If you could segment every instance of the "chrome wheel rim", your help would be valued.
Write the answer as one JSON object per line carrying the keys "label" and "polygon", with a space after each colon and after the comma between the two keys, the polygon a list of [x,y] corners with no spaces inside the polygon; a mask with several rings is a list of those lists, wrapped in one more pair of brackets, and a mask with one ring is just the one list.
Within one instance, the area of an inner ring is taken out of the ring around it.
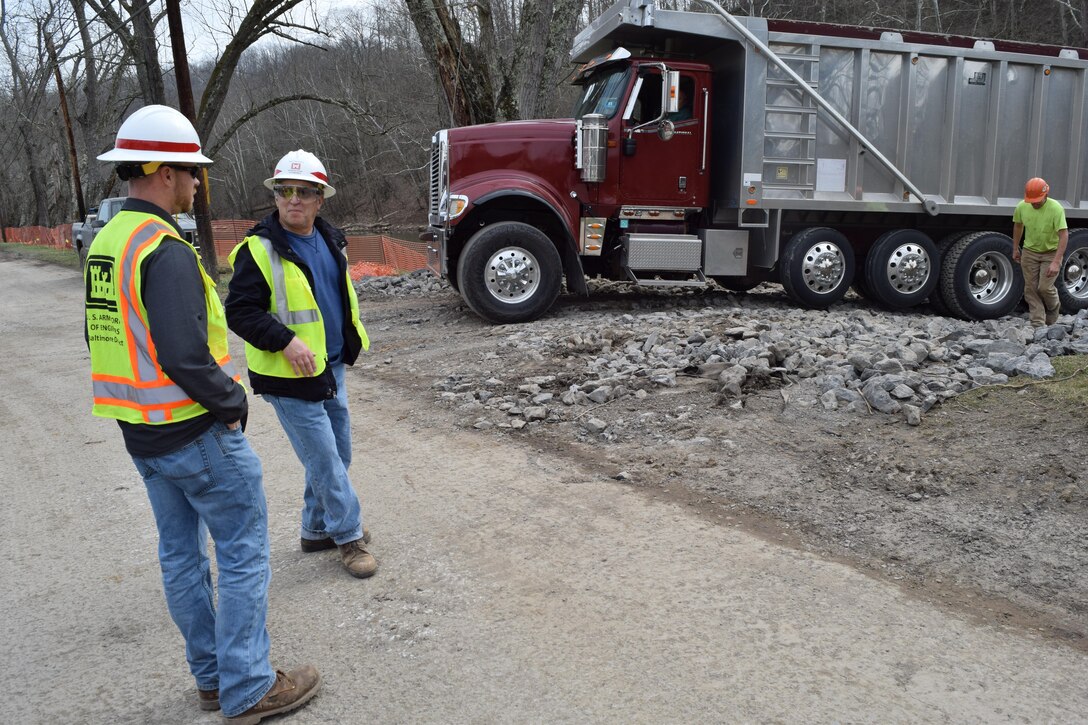
{"label": "chrome wheel rim", "polygon": [[1067,293],[1076,300],[1088,300],[1088,249],[1078,249],[1070,253],[1066,260],[1061,276]]}
{"label": "chrome wheel rim", "polygon": [[814,245],[804,254],[802,269],[802,275],[806,286],[812,291],[819,294],[827,294],[836,289],[842,282],[845,274],[846,262],[842,251],[836,244],[829,242],[822,242]]}
{"label": "chrome wheel rim", "polygon": [[925,248],[913,243],[907,243],[899,246],[891,252],[885,263],[885,275],[890,285],[898,292],[905,295],[913,294],[923,289],[930,278],[932,266],[930,257]]}
{"label": "chrome wheel rim", "polygon": [[1008,296],[1013,286],[1013,273],[1012,262],[1005,254],[997,252],[987,252],[975,259],[972,265],[969,281],[970,292],[973,298],[978,302],[985,305],[996,304]]}
{"label": "chrome wheel rim", "polygon": [[488,292],[497,300],[506,304],[514,304],[522,302],[535,294],[540,285],[540,268],[536,257],[525,249],[511,246],[500,249],[489,258],[485,271],[485,281]]}

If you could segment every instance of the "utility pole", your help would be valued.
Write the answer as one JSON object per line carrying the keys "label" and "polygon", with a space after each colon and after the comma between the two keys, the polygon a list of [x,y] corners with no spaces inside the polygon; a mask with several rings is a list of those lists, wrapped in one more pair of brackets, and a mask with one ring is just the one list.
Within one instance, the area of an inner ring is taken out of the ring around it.
{"label": "utility pole", "polygon": [[[183,27],[180,10],[180,0],[166,0],[167,16],[179,99],[180,111],[196,126],[196,115],[185,45]],[[206,167],[201,167],[201,184],[200,189],[194,200],[194,214],[196,221],[199,240],[200,254],[206,271],[213,281],[219,281],[217,258],[211,223],[209,178]]]}
{"label": "utility pole", "polygon": [[44,32],[44,27],[43,32],[50,61],[53,67],[60,105],[65,125],[71,168],[78,211],[78,220],[83,221],[86,217],[86,211],[80,176],[77,152],[67,104],[64,86],[55,47],[50,34]]}

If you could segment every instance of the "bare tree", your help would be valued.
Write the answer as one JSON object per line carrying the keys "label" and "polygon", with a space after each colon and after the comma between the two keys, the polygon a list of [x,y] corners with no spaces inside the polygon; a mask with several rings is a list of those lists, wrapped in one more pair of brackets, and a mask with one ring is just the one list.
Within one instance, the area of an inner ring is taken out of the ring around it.
{"label": "bare tree", "polygon": [[155,12],[152,7],[152,0],[119,0],[118,5],[126,12],[124,17],[110,4],[102,0],[84,0],[125,46],[133,62],[144,102],[148,104],[164,104],[166,100],[162,69],[159,60],[159,45],[156,35],[156,25],[162,17],[162,12]]}
{"label": "bare tree", "polygon": [[109,170],[95,160],[95,156],[107,149],[116,129],[115,118],[122,115],[127,102],[119,92],[124,80],[124,59],[127,53],[110,31],[101,24],[95,24],[88,19],[86,0],[69,0],[78,40],[74,41],[71,51],[71,79],[68,85],[81,88],[75,114],[82,151],[80,165],[87,201],[92,204],[111,193],[118,180]]}
{"label": "bare tree", "polygon": [[519,92],[515,118],[535,118],[541,113],[550,97],[554,94],[556,77],[564,66],[576,25],[582,11],[584,0],[542,0],[538,2],[524,2],[514,57],[514,71]]}
{"label": "bare tree", "polygon": [[320,32],[316,25],[301,25],[285,19],[287,13],[307,0],[255,0],[241,19],[229,42],[212,70],[201,98],[196,125],[201,138],[207,139],[217,120],[243,52],[263,37],[273,35],[289,39],[295,42],[303,42],[289,33],[293,30],[302,30],[308,32]]}
{"label": "bare tree", "polygon": [[575,23],[583,8],[584,0],[477,0],[461,11],[447,0],[404,0],[418,34],[423,49],[445,94],[453,122],[458,125],[531,117],[537,114],[554,85],[553,76],[569,46]]}
{"label": "bare tree", "polygon": [[[404,0],[423,46],[445,95],[452,120],[455,125],[468,125],[496,120],[494,86],[489,65],[483,57],[479,44],[466,37],[457,16],[445,0]],[[477,17],[488,17],[489,9],[481,11],[477,4]]]}
{"label": "bare tree", "polygon": [[[33,223],[45,226],[49,224],[48,184],[45,173],[45,144],[51,134],[41,132],[45,122],[42,117],[42,105],[50,78],[50,65],[46,57],[40,31],[45,22],[44,18],[17,18],[9,15],[4,0],[0,0],[0,42],[9,65],[11,85],[8,94],[11,104],[12,135],[5,135],[6,158],[23,157],[23,165],[30,185]],[[36,44],[29,46],[28,39]]]}

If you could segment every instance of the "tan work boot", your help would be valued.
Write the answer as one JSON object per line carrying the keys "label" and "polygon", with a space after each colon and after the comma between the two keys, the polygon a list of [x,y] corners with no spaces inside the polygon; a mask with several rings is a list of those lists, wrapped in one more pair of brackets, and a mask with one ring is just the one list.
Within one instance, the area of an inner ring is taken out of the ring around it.
{"label": "tan work boot", "polygon": [[198,689],[198,703],[201,710],[208,711],[214,711],[220,709],[219,697],[219,693],[218,689],[206,691]]}
{"label": "tan work boot", "polygon": [[321,687],[321,677],[314,666],[307,665],[287,672],[276,670],[276,680],[271,689],[253,706],[241,714],[227,718],[227,722],[245,725],[255,725],[267,717],[288,712],[300,707],[309,701]]}
{"label": "tan work boot", "polygon": [[342,562],[350,574],[357,578],[366,578],[374,574],[377,568],[377,563],[374,557],[365,550],[362,538],[339,546]]}

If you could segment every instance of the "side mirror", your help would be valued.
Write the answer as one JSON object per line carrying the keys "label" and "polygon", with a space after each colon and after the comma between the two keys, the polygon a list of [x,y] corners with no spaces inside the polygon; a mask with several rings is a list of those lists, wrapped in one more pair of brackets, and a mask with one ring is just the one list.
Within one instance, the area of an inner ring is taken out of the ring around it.
{"label": "side mirror", "polygon": [[659,123],[657,133],[658,137],[663,141],[669,141],[675,135],[675,124],[670,120],[665,119]]}
{"label": "side mirror", "polygon": [[106,222],[100,219],[96,219],[91,222],[91,227],[95,229],[100,229],[105,226]]}
{"label": "side mirror", "polygon": [[679,109],[679,95],[680,75],[679,71],[669,70],[663,73],[663,88],[662,107],[666,113],[676,113]]}

